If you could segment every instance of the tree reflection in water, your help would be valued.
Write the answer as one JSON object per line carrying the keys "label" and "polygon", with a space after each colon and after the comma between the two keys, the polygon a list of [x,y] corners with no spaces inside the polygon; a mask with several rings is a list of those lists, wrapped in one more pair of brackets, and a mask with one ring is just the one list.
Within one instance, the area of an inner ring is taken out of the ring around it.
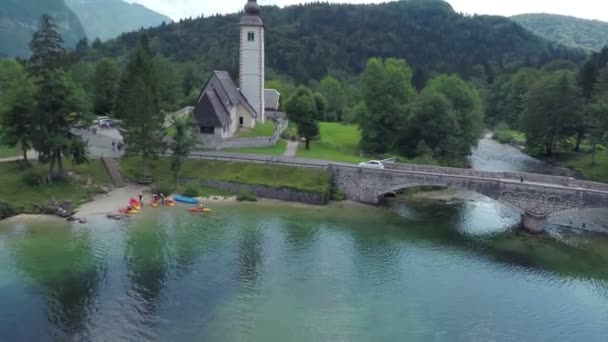
{"label": "tree reflection in water", "polygon": [[51,325],[49,332],[54,339],[62,340],[73,339],[76,335],[80,339],[87,339],[87,326],[90,317],[94,311],[102,282],[106,273],[106,255],[95,245],[88,231],[54,227],[43,231],[26,231],[24,238],[12,240],[11,246],[15,264],[20,275],[29,280],[32,290],[39,290],[47,306],[47,315],[48,321]]}

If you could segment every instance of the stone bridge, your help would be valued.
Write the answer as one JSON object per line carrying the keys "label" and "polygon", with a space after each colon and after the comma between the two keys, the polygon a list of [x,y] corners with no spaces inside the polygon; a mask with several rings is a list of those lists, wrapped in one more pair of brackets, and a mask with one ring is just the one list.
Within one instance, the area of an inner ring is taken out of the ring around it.
{"label": "stone bridge", "polygon": [[536,174],[480,171],[465,169],[392,163],[386,164],[384,170],[373,169],[342,165],[330,165],[333,188],[344,193],[346,199],[369,204],[379,204],[387,194],[412,187],[427,186],[438,186],[476,192],[510,206],[521,214],[524,227],[533,232],[542,232],[546,218],[550,215],[583,208],[608,208],[608,184],[576,180],[572,178]]}

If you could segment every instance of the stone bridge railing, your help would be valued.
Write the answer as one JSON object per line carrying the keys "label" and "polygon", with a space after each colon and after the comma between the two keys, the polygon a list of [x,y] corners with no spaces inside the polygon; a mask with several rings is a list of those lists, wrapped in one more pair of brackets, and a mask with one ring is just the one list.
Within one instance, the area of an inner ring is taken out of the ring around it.
{"label": "stone bridge railing", "polygon": [[393,163],[386,163],[384,167],[388,170],[410,171],[419,172],[427,172],[437,174],[443,174],[486,178],[493,179],[515,180],[519,181],[559,185],[568,187],[588,189],[593,190],[608,191],[608,184],[578,180],[570,177],[556,176],[539,174],[512,172],[499,172],[483,171],[468,169],[435,166]]}
{"label": "stone bridge railing", "polygon": [[501,202],[512,207],[521,213],[532,212],[547,215],[571,209],[590,207],[608,207],[608,191],[603,190],[605,184],[570,180],[566,183],[561,181],[568,178],[539,175],[522,174],[529,176],[523,183],[519,177],[505,177],[505,173],[496,173],[462,169],[448,168],[441,168],[426,166],[414,166],[405,165],[398,169],[393,166],[391,169],[379,170],[340,165],[334,165],[330,167],[332,174],[332,184],[336,190],[342,191],[347,199],[370,204],[377,204],[382,200],[385,194],[407,188],[419,186],[442,186],[476,192]]}

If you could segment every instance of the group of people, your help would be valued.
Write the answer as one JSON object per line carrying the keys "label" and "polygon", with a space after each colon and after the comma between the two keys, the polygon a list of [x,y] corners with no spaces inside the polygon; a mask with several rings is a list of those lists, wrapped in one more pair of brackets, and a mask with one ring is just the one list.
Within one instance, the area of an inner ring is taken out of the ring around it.
{"label": "group of people", "polygon": [[155,202],[159,202],[159,200],[162,205],[166,204],[165,203],[165,195],[162,193],[159,194],[155,193],[152,195],[154,203]]}
{"label": "group of people", "polygon": [[117,143],[114,141],[112,141],[112,151],[117,151],[115,150],[121,151],[123,147],[123,145],[122,141],[120,141]]}

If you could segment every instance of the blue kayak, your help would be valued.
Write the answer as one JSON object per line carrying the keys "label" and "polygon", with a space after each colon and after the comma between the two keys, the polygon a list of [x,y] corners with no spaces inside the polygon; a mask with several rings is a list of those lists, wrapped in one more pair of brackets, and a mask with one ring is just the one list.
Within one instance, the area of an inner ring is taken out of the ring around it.
{"label": "blue kayak", "polygon": [[181,196],[175,196],[174,199],[175,201],[185,203],[192,204],[196,204],[200,201],[198,199],[189,197]]}

